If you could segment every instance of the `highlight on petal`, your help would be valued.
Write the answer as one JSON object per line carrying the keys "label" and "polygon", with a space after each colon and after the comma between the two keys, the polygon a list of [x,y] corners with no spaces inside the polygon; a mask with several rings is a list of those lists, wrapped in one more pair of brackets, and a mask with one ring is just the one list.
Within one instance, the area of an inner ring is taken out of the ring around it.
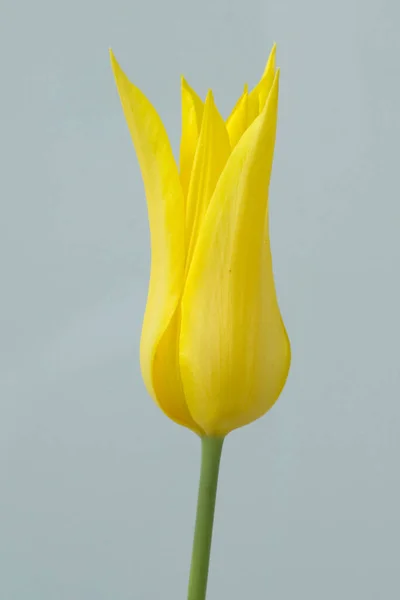
{"label": "highlight on petal", "polygon": [[190,416],[184,397],[180,380],[178,364],[177,338],[179,327],[179,312],[178,307],[183,287],[185,263],[184,200],[178,172],[166,131],[156,111],[144,94],[127,79],[111,51],[111,62],[119,95],[137,155],[143,179],[147,201],[151,241],[151,268],[149,289],[140,345],[141,368],[145,384],[150,394],[160,407],[171,419],[198,432],[198,428]]}
{"label": "highlight on petal", "polygon": [[196,149],[199,137],[204,107],[202,100],[190,86],[182,76],[181,81],[182,113],[182,128],[180,148],[180,174],[183,192],[185,199],[187,196],[191,172]]}
{"label": "highlight on petal", "polygon": [[228,132],[231,148],[233,149],[236,145],[246,129],[248,121],[248,87],[246,83],[243,93],[231,113],[226,122],[226,127]]}
{"label": "highlight on petal", "polygon": [[218,182],[200,231],[184,290],[181,306],[182,313],[179,352],[181,374],[186,400],[191,414],[207,435],[223,435],[260,417],[274,404],[286,380],[290,363],[290,346],[277,303],[269,244],[267,207],[269,182],[272,165],[276,129],[278,98],[278,72],[264,110],[244,134],[233,151]]}
{"label": "highlight on petal", "polygon": [[186,222],[187,250],[186,265],[189,265],[195,246],[200,228],[213,193],[230,153],[229,137],[223,120],[215,104],[211,90],[207,95],[199,139],[193,164],[186,206]]}

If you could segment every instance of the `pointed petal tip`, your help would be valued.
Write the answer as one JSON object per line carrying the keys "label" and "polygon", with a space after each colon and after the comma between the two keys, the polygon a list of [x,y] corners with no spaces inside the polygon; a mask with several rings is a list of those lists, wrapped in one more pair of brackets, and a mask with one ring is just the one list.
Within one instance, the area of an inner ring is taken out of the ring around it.
{"label": "pointed petal tip", "polygon": [[114,53],[111,47],[109,47],[109,56],[112,63],[117,63],[117,61]]}
{"label": "pointed petal tip", "polygon": [[122,72],[122,70],[118,62],[112,49],[110,47],[109,49],[109,53],[111,65],[113,71],[115,76],[120,72]]}
{"label": "pointed petal tip", "polygon": [[276,56],[277,48],[277,44],[275,41],[274,43],[270,53],[271,61],[274,68],[275,65]]}
{"label": "pointed petal tip", "polygon": [[195,101],[201,103],[201,99],[194,90],[183,75],[181,75],[181,88],[182,92],[183,90],[189,93],[189,95],[193,97],[193,101]]}
{"label": "pointed petal tip", "polygon": [[264,69],[263,78],[267,75],[270,70],[272,69],[273,73],[275,71],[275,67],[276,55],[277,45],[275,41],[274,43],[271,50],[266,64]]}
{"label": "pointed petal tip", "polygon": [[206,98],[205,101],[205,105],[215,104],[214,97],[213,93],[211,89],[210,88],[207,92]]}

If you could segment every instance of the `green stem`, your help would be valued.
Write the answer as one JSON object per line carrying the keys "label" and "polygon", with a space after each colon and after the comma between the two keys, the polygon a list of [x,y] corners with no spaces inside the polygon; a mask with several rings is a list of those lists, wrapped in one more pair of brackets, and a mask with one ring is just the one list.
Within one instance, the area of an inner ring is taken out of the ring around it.
{"label": "green stem", "polygon": [[188,595],[188,600],[205,600],[206,594],[212,536],[215,506],[221,453],[224,439],[215,437],[202,437],[201,468],[196,519],[193,546]]}

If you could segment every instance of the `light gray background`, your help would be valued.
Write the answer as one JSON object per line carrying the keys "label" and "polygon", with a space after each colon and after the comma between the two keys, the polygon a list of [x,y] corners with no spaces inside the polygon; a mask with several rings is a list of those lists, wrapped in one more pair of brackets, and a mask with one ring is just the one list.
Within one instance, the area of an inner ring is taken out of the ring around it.
{"label": "light gray background", "polygon": [[264,419],[229,436],[223,455],[208,599],[342,600],[399,598],[400,479],[399,328],[399,105],[399,11],[396,1],[239,0],[100,1],[2,0],[0,26],[1,59],[0,295],[0,600],[179,600],[186,596],[199,466],[198,438],[168,421],[147,396],[139,373],[138,346],[149,272],[149,247],[146,208],[140,175],[109,65],[108,46],[112,46],[124,69],[156,105],[166,125],[176,152],[179,144],[181,72],[203,96],[210,85],[225,115],[235,102],[245,81],[256,83],[274,40],[278,42],[278,62],[282,70],[279,126],[271,193],[272,244],[280,304],[292,343],[293,362],[289,380],[279,402]]}

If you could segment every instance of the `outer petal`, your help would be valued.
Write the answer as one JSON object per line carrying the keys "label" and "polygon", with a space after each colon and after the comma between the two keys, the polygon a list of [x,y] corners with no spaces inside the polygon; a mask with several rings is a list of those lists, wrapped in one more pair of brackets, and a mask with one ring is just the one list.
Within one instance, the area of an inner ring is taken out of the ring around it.
{"label": "outer petal", "polygon": [[147,199],[151,239],[151,249],[152,259],[148,297],[142,332],[140,352],[142,375],[149,393],[169,417],[179,423],[198,431],[198,429],[191,418],[184,399],[177,361],[177,334],[179,322],[177,310],[183,287],[185,262],[184,223],[184,199],[176,165],[165,129],[155,109],[139,89],[129,82],[111,53],[112,65],[121,102],[135,148],[140,166]]}
{"label": "outer petal", "polygon": [[243,134],[247,127],[248,117],[248,87],[246,83],[244,91],[226,122],[226,127],[228,132],[231,148],[234,148]]}
{"label": "outer petal", "polygon": [[181,181],[184,195],[186,198],[188,191],[191,172],[196,149],[200,132],[204,106],[202,101],[196,93],[188,84],[182,76],[181,81],[182,111],[182,130],[180,148],[180,171]]}
{"label": "outer petal", "polygon": [[202,227],[189,272],[183,296],[180,347],[181,374],[187,403],[192,416],[208,435],[223,435],[260,417],[274,404],[286,380],[290,363],[290,347],[277,304],[266,225],[268,191],[273,155],[277,117],[278,73],[263,112],[245,133],[234,150],[220,178]]}
{"label": "outer petal", "polygon": [[187,268],[190,262],[197,240],[198,234],[211,198],[230,153],[230,146],[228,134],[223,120],[215,104],[210,90],[206,99],[203,119],[191,176],[186,206],[186,228],[188,244],[187,257]]}

